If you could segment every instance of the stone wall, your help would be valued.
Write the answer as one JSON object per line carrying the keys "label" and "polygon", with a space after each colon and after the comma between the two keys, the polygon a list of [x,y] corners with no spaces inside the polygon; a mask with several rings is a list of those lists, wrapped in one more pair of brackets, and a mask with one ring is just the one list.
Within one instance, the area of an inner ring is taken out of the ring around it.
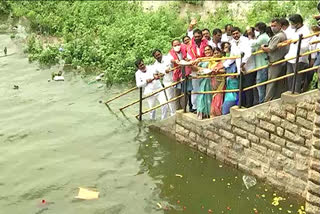
{"label": "stone wall", "polygon": [[[315,210],[319,211],[320,203],[320,178],[319,169],[320,149],[319,136],[320,132],[319,123],[319,103],[315,114],[317,91],[313,91],[298,95],[292,95],[289,93],[284,93],[280,99],[259,105],[249,109],[233,107],[230,114],[206,120],[198,120],[194,114],[189,113],[177,112],[176,116],[170,119],[169,126],[161,125],[152,126],[165,133],[171,133],[171,136],[175,136],[176,140],[212,157],[232,165],[237,168],[265,180],[269,183],[290,193],[304,197],[311,202],[306,206],[311,210]],[[310,212],[311,213],[320,213],[320,212]]]}

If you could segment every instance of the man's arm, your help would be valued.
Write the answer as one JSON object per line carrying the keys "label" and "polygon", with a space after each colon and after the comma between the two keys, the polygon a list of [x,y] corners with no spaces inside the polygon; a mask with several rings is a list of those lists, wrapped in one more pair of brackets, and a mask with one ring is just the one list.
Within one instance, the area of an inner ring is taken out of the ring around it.
{"label": "man's arm", "polygon": [[145,87],[147,85],[147,81],[141,77],[141,76],[137,71],[135,75],[136,82],[136,86],[140,88],[141,87]]}

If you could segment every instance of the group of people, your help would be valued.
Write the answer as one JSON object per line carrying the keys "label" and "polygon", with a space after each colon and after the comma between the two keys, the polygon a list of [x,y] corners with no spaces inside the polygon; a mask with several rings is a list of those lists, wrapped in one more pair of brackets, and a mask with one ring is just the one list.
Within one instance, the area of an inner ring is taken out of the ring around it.
{"label": "group of people", "polygon": [[[150,108],[154,107],[157,99],[162,104],[188,90],[189,111],[197,113],[199,120],[229,113],[231,107],[238,104],[239,98],[239,92],[230,92],[224,93],[223,90],[239,89],[239,78],[237,74],[243,73],[243,89],[287,74],[294,73],[296,68],[300,71],[313,66],[320,65],[320,53],[314,53],[309,56],[301,56],[296,66],[296,58],[298,42],[290,42],[298,38],[301,33],[304,37],[312,33],[303,22],[303,18],[298,13],[289,17],[289,21],[285,18],[276,18],[272,19],[269,26],[262,22],[256,23],[254,27],[249,27],[243,32],[237,27],[230,24],[226,25],[223,33],[221,29],[213,29],[211,37],[210,29],[195,29],[196,20],[192,20],[185,35],[182,40],[174,39],[171,43],[172,47],[167,55],[163,55],[160,49],[156,49],[151,53],[155,59],[155,63],[149,66],[145,65],[142,59],[137,59],[135,64],[138,69],[135,75],[137,87],[144,87],[144,96],[180,81],[183,77],[182,68],[188,78],[187,87],[180,83],[152,96],[147,99]],[[293,77],[274,82],[244,91],[241,95],[243,106],[248,108],[254,105],[279,98],[282,92],[290,90],[300,93],[307,90],[312,79],[313,71],[297,75],[296,84],[293,84]],[[319,43],[311,41],[319,41],[320,37],[314,36],[302,40],[300,54],[320,48]],[[162,106],[162,120],[169,113],[174,116],[176,109],[183,107],[185,98]],[[285,62],[264,68],[262,67],[284,59],[289,59]],[[193,78],[204,73],[211,78]],[[316,32],[320,31],[319,26],[314,26],[311,31]],[[155,112],[151,111],[151,119],[155,119]],[[185,61],[189,63],[186,67],[180,65]],[[261,68],[255,72],[250,72],[251,69]],[[215,91],[211,93],[200,93],[206,91]],[[252,54],[260,49],[261,53]],[[226,76],[217,74],[232,74]]]}

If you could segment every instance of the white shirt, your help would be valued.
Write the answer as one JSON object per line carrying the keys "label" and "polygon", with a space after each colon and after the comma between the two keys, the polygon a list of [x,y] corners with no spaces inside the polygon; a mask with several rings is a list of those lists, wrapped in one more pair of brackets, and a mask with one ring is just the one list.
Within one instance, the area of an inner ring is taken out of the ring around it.
{"label": "white shirt", "polygon": [[283,30],[287,37],[287,40],[291,35],[293,32],[294,34],[294,31],[289,25],[286,30]]}
{"label": "white shirt", "polygon": [[217,43],[219,44],[214,43],[211,39],[209,42],[208,40],[208,46],[209,44],[212,48],[219,47],[217,48],[221,49],[221,42]]}
{"label": "white shirt", "polygon": [[[299,35],[301,34],[304,36],[309,35],[310,33],[309,29],[304,25],[298,29],[292,29],[290,33],[290,34],[287,35],[287,39],[299,39]],[[286,55],[285,58],[286,59],[291,57],[295,57],[297,53],[298,43],[297,41],[295,44],[293,43],[290,44],[289,51]],[[301,45],[300,54],[302,54],[308,51],[309,50],[309,46],[310,38],[308,38],[302,40]],[[308,56],[304,56],[299,58],[299,62],[309,63],[308,58]],[[294,59],[287,61],[290,63],[296,63],[296,59]]]}
{"label": "white shirt", "polygon": [[228,36],[226,33],[222,34],[221,41],[222,42],[227,42],[232,43],[230,42],[234,39],[233,38],[232,36]]}
{"label": "white shirt", "polygon": [[[235,40],[232,40],[231,45],[231,49],[230,56],[241,56],[241,53],[244,53],[244,57],[242,58],[242,62],[246,63],[245,66],[245,68],[247,71],[254,68],[255,67],[254,56],[251,56],[252,52],[251,50],[251,46],[249,41],[248,38],[245,37],[241,35],[237,43]],[[239,58],[235,60],[231,59],[227,60],[223,63],[223,64],[225,68],[227,68],[235,61],[236,61],[237,68],[237,72],[240,73],[240,71],[241,59]]]}
{"label": "white shirt", "polygon": [[137,87],[143,87],[144,89],[144,93],[142,94],[146,95],[152,93],[152,92],[161,88],[162,88],[161,83],[159,80],[153,80],[152,82],[148,83],[147,82],[148,79],[152,79],[154,78],[155,70],[153,67],[154,66],[146,66],[146,70],[147,71],[143,72],[140,70],[139,70],[135,73],[136,83]]}
{"label": "white shirt", "polygon": [[[309,43],[309,50],[312,51],[318,49],[320,49],[320,43],[315,43],[317,44],[315,44],[310,45]],[[320,40],[320,36],[318,34],[317,36],[313,36],[310,40],[310,43],[314,41],[318,41]],[[314,59],[316,58],[317,52],[311,54],[311,58]]]}
{"label": "white shirt", "polygon": [[166,56],[162,56],[162,58],[161,62],[158,62],[157,59],[153,65],[153,69],[154,68],[156,73],[159,73],[164,74],[163,79],[163,84],[166,86],[170,85],[173,81],[173,72],[166,73],[165,70],[171,67],[171,61],[170,57]]}

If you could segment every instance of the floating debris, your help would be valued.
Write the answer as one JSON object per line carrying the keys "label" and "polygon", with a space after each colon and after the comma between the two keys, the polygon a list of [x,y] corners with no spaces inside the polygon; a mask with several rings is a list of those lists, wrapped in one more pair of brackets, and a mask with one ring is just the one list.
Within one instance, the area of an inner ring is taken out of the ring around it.
{"label": "floating debris", "polygon": [[79,187],[79,192],[77,196],[74,198],[81,199],[89,200],[94,199],[98,199],[99,193],[99,192],[92,190],[91,190],[84,188]]}
{"label": "floating debris", "polygon": [[257,182],[255,178],[256,177],[244,175],[242,178],[243,181],[247,189],[248,189],[256,185]]}
{"label": "floating debris", "polygon": [[273,200],[272,205],[277,206],[278,206],[280,201],[284,200],[284,198],[280,197],[274,197]]}
{"label": "floating debris", "polygon": [[161,210],[162,208],[162,206],[158,201],[157,205]]}
{"label": "floating debris", "polygon": [[177,177],[183,178],[183,175],[179,174],[175,174],[176,178]]}
{"label": "floating debris", "polygon": [[217,179],[212,179],[213,182],[217,181],[215,180]]}

